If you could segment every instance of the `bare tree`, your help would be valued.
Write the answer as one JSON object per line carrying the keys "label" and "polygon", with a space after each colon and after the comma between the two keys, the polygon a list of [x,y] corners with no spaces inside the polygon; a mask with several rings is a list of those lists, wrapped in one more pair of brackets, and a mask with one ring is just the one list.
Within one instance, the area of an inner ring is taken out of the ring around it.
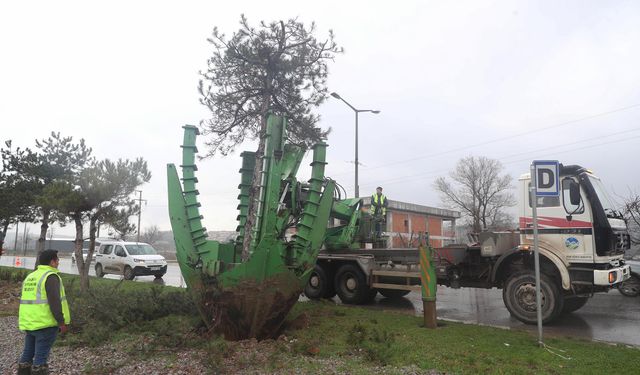
{"label": "bare tree", "polygon": [[631,238],[632,244],[636,245],[640,245],[640,194],[631,190],[629,194],[624,200],[623,214],[627,222],[628,227]]}
{"label": "bare tree", "polygon": [[434,187],[441,195],[442,201],[449,206],[459,209],[470,218],[472,226],[474,232],[478,232],[498,226],[503,226],[505,219],[509,216],[504,212],[505,208],[515,205],[515,199],[511,191],[512,185],[512,178],[509,174],[501,175],[503,167],[499,161],[485,157],[475,157],[471,156],[461,159],[457,164],[455,170],[450,173],[450,181],[443,177],[438,178],[434,183]]}
{"label": "bare tree", "polygon": [[328,39],[319,42],[315,36],[315,23],[307,27],[296,19],[268,23],[262,22],[256,27],[250,25],[243,14],[240,21],[240,29],[229,38],[214,28],[212,37],[208,40],[214,48],[213,56],[208,60],[208,69],[203,73],[199,86],[201,101],[211,112],[212,118],[201,123],[204,132],[213,136],[206,143],[209,148],[207,156],[219,153],[226,155],[246,139],[259,139],[252,185],[250,191],[248,211],[242,254],[243,260],[247,260],[255,221],[265,143],[266,121],[268,113],[286,116],[288,120],[288,135],[293,142],[308,146],[321,140],[327,134],[315,127],[320,117],[311,111],[327,98],[327,62],[343,50],[333,41],[333,34],[330,30]]}
{"label": "bare tree", "polygon": [[141,237],[143,242],[152,245],[157,241],[159,240],[159,227],[156,225],[152,225],[145,228],[145,229],[142,233]]}

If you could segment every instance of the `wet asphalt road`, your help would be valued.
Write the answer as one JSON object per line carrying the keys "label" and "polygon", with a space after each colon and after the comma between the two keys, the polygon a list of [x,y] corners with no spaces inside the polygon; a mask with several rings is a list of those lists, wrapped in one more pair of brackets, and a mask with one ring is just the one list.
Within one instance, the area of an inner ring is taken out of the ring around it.
{"label": "wet asphalt road", "polygon": [[[614,289],[606,294],[597,294],[580,310],[562,317],[552,324],[544,326],[545,335],[578,337],[600,341],[622,343],[640,346],[640,297],[631,298],[623,296]],[[439,286],[437,296],[437,314],[440,319],[537,332],[535,326],[526,325],[511,317],[503,303],[501,290],[472,289],[470,288],[454,289]],[[422,302],[420,293],[413,292],[398,300],[390,300],[378,295],[374,303],[366,307],[377,309],[403,312],[418,315],[422,315]],[[138,276],[135,281],[182,287],[185,287],[177,263],[169,263],[167,274],[160,280],[155,280],[153,276]],[[77,269],[71,263],[70,258],[62,258],[59,271],[67,273],[77,273]],[[15,257],[1,256],[0,265],[13,266],[15,261]],[[21,260],[29,268],[33,267],[34,258],[20,258]],[[107,278],[120,279],[117,275],[106,275]],[[95,275],[93,268],[89,275]],[[335,301],[340,302],[336,296]]]}

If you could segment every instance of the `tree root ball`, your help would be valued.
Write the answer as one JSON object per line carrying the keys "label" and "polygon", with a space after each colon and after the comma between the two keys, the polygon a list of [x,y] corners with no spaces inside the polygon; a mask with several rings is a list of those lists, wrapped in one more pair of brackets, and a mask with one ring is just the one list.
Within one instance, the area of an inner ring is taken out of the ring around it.
{"label": "tree root ball", "polygon": [[302,290],[299,279],[292,275],[282,274],[259,282],[252,280],[245,280],[232,287],[223,289],[215,288],[209,288],[200,299],[200,309],[210,330],[223,336],[228,340],[240,340],[254,338],[260,340],[277,338],[288,313],[297,301]]}

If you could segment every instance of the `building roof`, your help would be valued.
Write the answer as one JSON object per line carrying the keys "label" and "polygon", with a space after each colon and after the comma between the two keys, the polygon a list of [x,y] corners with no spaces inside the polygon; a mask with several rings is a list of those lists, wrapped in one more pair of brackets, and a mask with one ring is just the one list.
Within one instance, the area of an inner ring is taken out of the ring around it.
{"label": "building roof", "polygon": [[[415,212],[416,213],[421,213],[429,215],[434,216],[451,219],[457,219],[461,217],[460,212],[452,210],[421,205],[406,202],[402,202],[388,199],[388,208],[394,210]],[[364,206],[369,206],[371,203],[371,196],[362,198]]]}

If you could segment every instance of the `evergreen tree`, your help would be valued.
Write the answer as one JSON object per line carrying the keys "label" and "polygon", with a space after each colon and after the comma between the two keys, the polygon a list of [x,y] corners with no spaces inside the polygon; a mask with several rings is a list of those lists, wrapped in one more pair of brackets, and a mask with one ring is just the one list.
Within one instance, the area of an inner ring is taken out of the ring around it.
{"label": "evergreen tree", "polygon": [[327,62],[343,51],[335,44],[332,30],[326,40],[320,41],[314,36],[316,29],[314,22],[308,27],[296,19],[269,23],[261,22],[256,28],[250,25],[243,14],[240,21],[240,29],[228,38],[215,27],[209,40],[214,48],[213,56],[208,60],[208,69],[203,72],[199,87],[202,102],[211,112],[212,118],[201,123],[204,133],[211,136],[206,143],[208,147],[207,157],[219,153],[226,155],[246,139],[259,139],[248,213],[242,259],[247,259],[257,208],[256,202],[265,146],[264,141],[267,114],[271,113],[287,117],[289,141],[306,146],[317,142],[328,134],[315,127],[320,117],[311,111],[327,98]]}

